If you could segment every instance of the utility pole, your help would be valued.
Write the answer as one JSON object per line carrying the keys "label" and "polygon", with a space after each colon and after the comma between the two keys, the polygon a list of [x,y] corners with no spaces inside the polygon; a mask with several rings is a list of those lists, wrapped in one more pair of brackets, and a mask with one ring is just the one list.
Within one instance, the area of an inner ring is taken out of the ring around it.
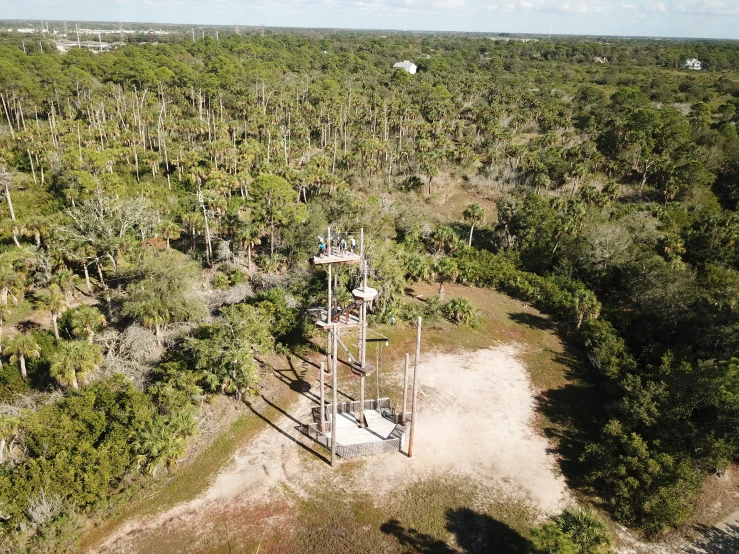
{"label": "utility pole", "polygon": [[81,48],[80,37],[79,33],[78,24],[75,24],[76,32],[77,36],[78,48]]}
{"label": "utility pole", "polygon": [[417,328],[416,349],[414,365],[413,388],[412,394],[413,398],[411,425],[408,452],[408,456],[409,458],[413,456],[414,437],[418,418],[418,400],[417,396],[418,376],[418,370],[420,354],[421,333],[422,323],[422,319],[420,316],[417,321]]}
{"label": "utility pole", "polygon": [[192,29],[192,42],[195,43],[195,39],[194,26]]}

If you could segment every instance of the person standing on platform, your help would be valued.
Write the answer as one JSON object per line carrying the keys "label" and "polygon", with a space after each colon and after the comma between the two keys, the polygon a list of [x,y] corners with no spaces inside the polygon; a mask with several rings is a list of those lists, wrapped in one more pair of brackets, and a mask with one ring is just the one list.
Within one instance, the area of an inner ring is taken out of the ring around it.
{"label": "person standing on platform", "polygon": [[356,241],[353,236],[350,235],[349,238],[350,251],[353,255],[354,251],[355,253]]}
{"label": "person standing on platform", "polygon": [[346,251],[347,244],[346,240],[342,237],[339,242],[339,252],[343,255]]}
{"label": "person standing on platform", "polygon": [[322,236],[318,236],[317,238],[319,242],[318,247],[318,256],[321,257],[325,256],[326,246],[325,240]]}

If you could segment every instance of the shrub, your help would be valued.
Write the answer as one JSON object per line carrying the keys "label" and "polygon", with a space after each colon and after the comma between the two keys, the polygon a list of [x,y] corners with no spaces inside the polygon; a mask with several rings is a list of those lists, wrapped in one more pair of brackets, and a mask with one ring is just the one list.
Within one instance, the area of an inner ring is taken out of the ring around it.
{"label": "shrub", "polygon": [[569,536],[560,530],[555,523],[550,522],[539,527],[532,529],[531,536],[534,554],[578,554],[578,548]]}
{"label": "shrub", "polygon": [[650,445],[637,433],[627,433],[619,420],[611,420],[603,429],[599,442],[588,445],[582,460],[590,465],[589,480],[601,489],[616,517],[627,524],[637,525],[651,533],[682,523],[690,515],[703,480],[687,460],[680,459],[661,450],[658,441]]}
{"label": "shrub", "polygon": [[555,518],[555,522],[562,531],[571,537],[572,541],[579,547],[579,551],[583,554],[606,554],[610,552],[612,539],[609,531],[604,522],[600,520],[593,508],[567,508],[559,517]]}
{"label": "shrub", "polygon": [[224,274],[219,272],[214,275],[212,280],[212,284],[213,288],[218,289],[224,289],[229,287],[229,281],[228,277]]}
{"label": "shrub", "polygon": [[480,319],[476,310],[473,306],[467,299],[459,297],[454,297],[442,306],[441,310],[445,317],[454,322],[459,323],[463,323],[467,325],[473,326],[477,324]]}

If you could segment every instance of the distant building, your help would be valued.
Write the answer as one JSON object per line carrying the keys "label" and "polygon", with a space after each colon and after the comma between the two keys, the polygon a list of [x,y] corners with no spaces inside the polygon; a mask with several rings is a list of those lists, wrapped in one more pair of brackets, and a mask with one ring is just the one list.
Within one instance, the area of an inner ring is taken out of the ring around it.
{"label": "distant building", "polygon": [[687,59],[683,65],[683,69],[689,69],[698,71],[702,69],[702,62],[696,59],[692,58],[693,59]]}
{"label": "distant building", "polygon": [[57,40],[56,43],[57,50],[61,53],[66,53],[73,48],[81,48],[89,50],[95,53],[108,51],[112,48],[109,43],[94,41],[83,41]]}
{"label": "distant building", "polygon": [[605,57],[595,57],[594,60],[595,63],[599,63],[603,64],[608,62],[608,59]]}
{"label": "distant building", "polygon": [[417,70],[417,66],[413,63],[407,60],[394,64],[393,69],[400,69],[404,70],[410,74],[416,74]]}

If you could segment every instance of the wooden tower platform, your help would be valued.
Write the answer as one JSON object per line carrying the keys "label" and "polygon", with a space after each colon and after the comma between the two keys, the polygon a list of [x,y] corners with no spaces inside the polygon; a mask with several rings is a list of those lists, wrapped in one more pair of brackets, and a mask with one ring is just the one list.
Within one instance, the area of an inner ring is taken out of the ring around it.
{"label": "wooden tower platform", "polygon": [[348,252],[341,253],[332,248],[330,254],[327,254],[313,257],[313,265],[321,265],[339,263],[359,263],[363,260],[359,254]]}

